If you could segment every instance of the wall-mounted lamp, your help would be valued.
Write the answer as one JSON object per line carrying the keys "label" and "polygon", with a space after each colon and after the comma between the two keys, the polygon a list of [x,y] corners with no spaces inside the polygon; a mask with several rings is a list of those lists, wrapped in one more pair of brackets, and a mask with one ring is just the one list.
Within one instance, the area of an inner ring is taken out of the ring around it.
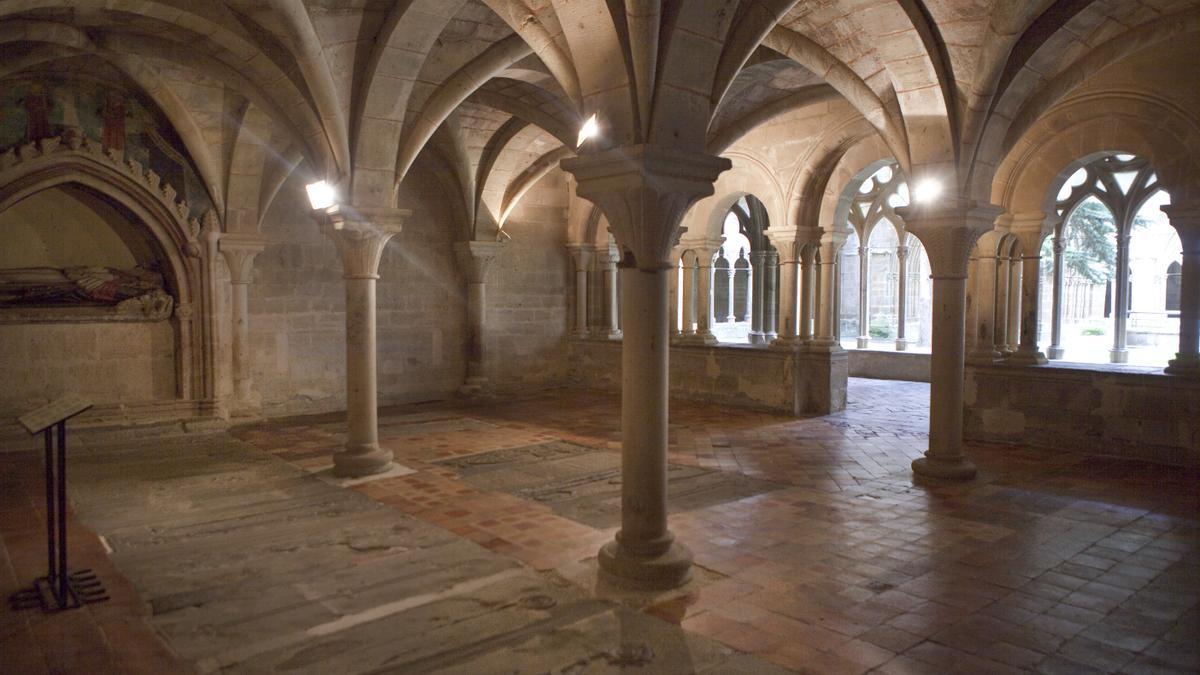
{"label": "wall-mounted lamp", "polygon": [[586,120],[579,130],[577,142],[577,148],[589,139],[595,136],[599,133],[599,124],[596,114],[594,114]]}
{"label": "wall-mounted lamp", "polygon": [[336,189],[326,181],[322,180],[307,185],[306,190],[312,209],[316,211],[323,211],[335,205],[338,197]]}

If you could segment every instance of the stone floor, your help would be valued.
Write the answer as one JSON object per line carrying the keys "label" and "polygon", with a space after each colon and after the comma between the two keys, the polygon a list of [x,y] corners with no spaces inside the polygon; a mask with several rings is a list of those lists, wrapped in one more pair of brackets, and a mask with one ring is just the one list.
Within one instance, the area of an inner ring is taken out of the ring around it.
{"label": "stone floor", "polygon": [[[562,391],[486,405],[439,403],[391,409],[381,416],[381,438],[411,472],[344,487],[328,475],[329,453],[342,442],[337,416],[279,420],[218,435],[104,444],[94,439],[72,457],[72,556],[104,577],[114,600],[56,616],[0,611],[0,672],[177,672],[185,669],[260,672],[771,672],[777,668],[802,672],[1196,672],[1200,665],[1200,477],[1195,471],[1003,446],[971,445],[981,478],[968,484],[914,483],[907,463],[924,449],[927,385],[852,379],[847,412],[805,420],[677,402],[671,412],[671,462],[686,476],[730,476],[676,507],[671,528],[696,553],[696,578],[685,588],[666,594],[625,593],[596,578],[594,554],[614,528],[597,526],[614,491],[610,470],[619,439],[618,398],[604,394]],[[0,590],[6,593],[40,573],[44,558],[36,455],[0,452]],[[527,459],[549,448],[566,458],[560,470]],[[565,508],[557,499],[587,493],[587,509]]]}

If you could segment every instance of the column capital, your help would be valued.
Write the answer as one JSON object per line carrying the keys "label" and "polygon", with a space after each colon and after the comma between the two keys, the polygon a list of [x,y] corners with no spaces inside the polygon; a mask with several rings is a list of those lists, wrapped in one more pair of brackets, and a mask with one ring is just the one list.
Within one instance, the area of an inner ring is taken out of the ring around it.
{"label": "column capital", "polygon": [[567,244],[566,248],[572,257],[577,271],[587,269],[590,262],[590,258],[595,249],[589,244],[573,243],[575,244]]}
{"label": "column capital", "polygon": [[231,274],[231,284],[247,284],[251,282],[254,257],[266,248],[268,239],[254,235],[238,234],[223,234],[218,241],[218,250],[224,257]]}
{"label": "column capital", "polygon": [[674,149],[652,144],[640,144],[612,149],[563,160],[560,166],[577,180],[577,195],[596,204],[606,216],[618,245],[632,255],[631,265],[646,271],[671,268],[671,252],[682,232],[680,223],[685,213],[696,201],[713,193],[713,185],[718,175],[732,166],[729,159],[697,152]]}
{"label": "column capital", "polygon": [[322,230],[334,243],[341,257],[344,279],[377,279],[379,263],[385,246],[390,239],[401,231],[404,220],[411,215],[411,211],[402,209],[379,208],[334,207],[327,211],[315,211],[314,216],[320,224]]}
{"label": "column capital", "polygon": [[918,238],[926,249],[934,278],[966,278],[969,256],[978,238],[993,227],[1002,209],[994,205],[959,199],[947,199],[934,204],[916,204],[895,209],[905,221],[906,230]]}
{"label": "column capital", "polygon": [[1195,254],[1200,252],[1200,201],[1195,201],[1161,206],[1160,210],[1167,215],[1170,223],[1176,230],[1180,238],[1185,253]]}
{"label": "column capital", "polygon": [[911,249],[906,245],[899,245],[896,249],[897,256],[900,260],[906,258]]}
{"label": "column capital", "polygon": [[463,269],[469,283],[484,283],[488,271],[491,265],[503,250],[504,244],[500,242],[490,241],[463,241],[454,243],[454,249],[460,265]]}

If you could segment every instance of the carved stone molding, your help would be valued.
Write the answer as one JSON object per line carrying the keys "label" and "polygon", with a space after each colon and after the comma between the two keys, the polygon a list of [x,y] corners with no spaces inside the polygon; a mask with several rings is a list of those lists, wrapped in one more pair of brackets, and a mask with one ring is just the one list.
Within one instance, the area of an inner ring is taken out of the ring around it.
{"label": "carved stone molding", "polygon": [[907,230],[919,239],[926,250],[932,271],[932,276],[936,278],[966,278],[970,253],[979,237],[995,227],[995,220],[1003,210],[998,206],[966,200],[947,199],[934,204],[925,205],[917,204],[896,209],[897,213],[905,220]]}
{"label": "carved stone molding", "polygon": [[232,284],[249,284],[252,280],[253,262],[258,253],[264,250],[268,242],[263,238],[243,235],[225,234],[218,240],[218,249],[225,259],[230,272]]}
{"label": "carved stone molding", "polygon": [[404,220],[411,215],[411,211],[400,209],[339,208],[328,211],[313,212],[320,223],[322,230],[334,243],[339,253],[343,267],[343,278],[348,279],[379,279],[378,268],[384,249],[389,240],[401,231]]}
{"label": "carved stone molding", "polygon": [[696,201],[713,193],[713,184],[719,174],[733,166],[729,159],[699,153],[644,144],[618,148],[564,160],[560,166],[577,179],[577,195],[595,203],[608,219],[611,230],[619,246],[632,256],[622,263],[646,270],[671,268],[671,251],[683,232],[679,225],[684,214]]}

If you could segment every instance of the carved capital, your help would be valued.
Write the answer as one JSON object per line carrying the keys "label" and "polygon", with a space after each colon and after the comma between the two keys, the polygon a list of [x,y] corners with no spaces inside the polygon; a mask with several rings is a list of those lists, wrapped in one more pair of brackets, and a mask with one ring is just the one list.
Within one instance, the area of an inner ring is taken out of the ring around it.
{"label": "carved capital", "polygon": [[583,244],[569,244],[567,248],[573,259],[576,271],[588,271],[591,258],[593,251],[589,245]]}
{"label": "carved capital", "polygon": [[623,263],[645,270],[671,268],[671,253],[682,232],[680,225],[683,215],[696,201],[713,193],[713,184],[719,174],[732,166],[730,160],[701,153],[684,151],[646,144],[611,149],[565,160],[560,165],[576,178],[578,195],[595,203],[606,217],[619,247],[629,254]]}
{"label": "carved capital", "polygon": [[252,280],[253,263],[257,254],[264,250],[268,242],[263,238],[243,235],[225,234],[218,240],[218,249],[224,257],[230,272],[232,284],[249,284]]}
{"label": "carved capital", "polygon": [[921,241],[926,250],[932,270],[932,276],[936,278],[966,278],[970,253],[979,237],[994,227],[997,216],[1002,212],[1001,208],[993,205],[965,200],[946,199],[934,204],[917,204],[896,209],[897,213],[905,220],[906,229]]}
{"label": "carved capital", "polygon": [[403,220],[412,214],[408,210],[385,208],[363,208],[343,207],[324,212],[313,212],[320,223],[322,230],[334,243],[340,255],[345,279],[377,279],[379,263],[385,246],[390,239],[401,231]]}
{"label": "carved capital", "polygon": [[1164,205],[1159,208],[1167,215],[1171,225],[1175,228],[1180,238],[1184,254],[1191,255],[1200,254],[1200,202],[1185,202],[1180,204]]}
{"label": "carved capital", "polygon": [[455,242],[454,247],[458,261],[466,276],[469,283],[475,284],[484,283],[489,269],[494,261],[502,251],[504,244],[500,242],[490,241],[469,241],[465,242]]}

